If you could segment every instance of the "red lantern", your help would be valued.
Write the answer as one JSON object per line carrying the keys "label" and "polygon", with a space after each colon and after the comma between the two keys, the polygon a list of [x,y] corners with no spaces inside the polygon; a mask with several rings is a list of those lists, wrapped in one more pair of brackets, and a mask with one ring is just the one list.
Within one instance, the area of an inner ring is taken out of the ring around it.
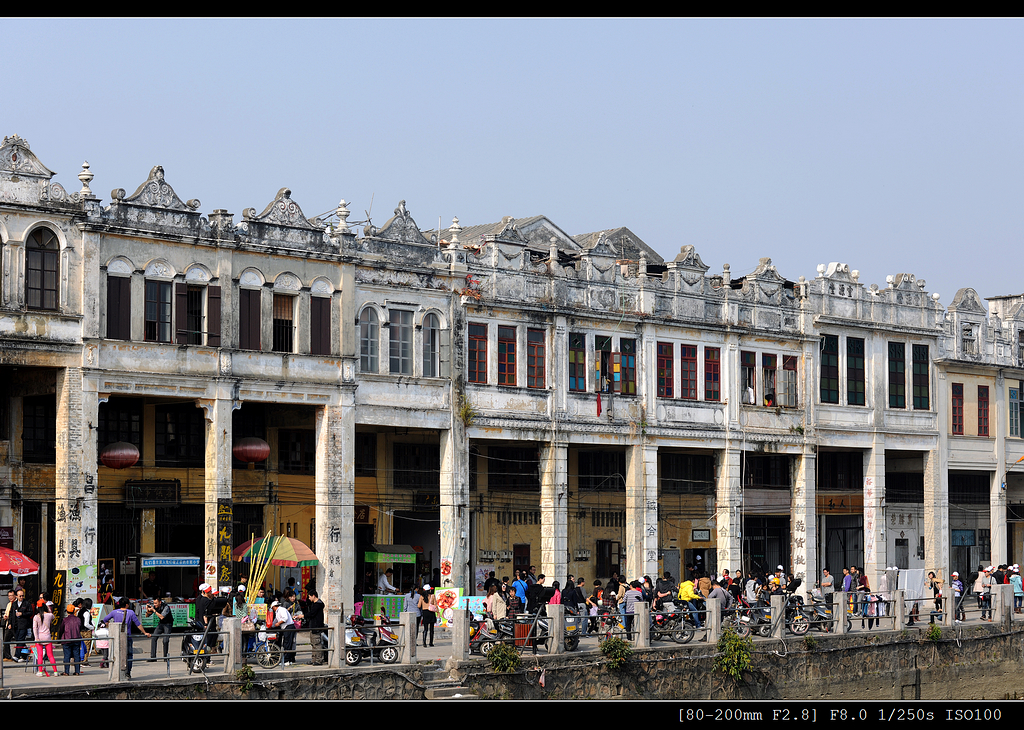
{"label": "red lantern", "polygon": [[240,461],[248,463],[253,463],[265,461],[270,456],[270,447],[268,443],[262,439],[255,437],[247,437],[237,441],[233,448],[233,454],[234,458]]}
{"label": "red lantern", "polygon": [[123,442],[118,442],[107,445],[100,453],[100,460],[103,465],[109,468],[116,469],[124,469],[132,466],[136,464],[140,457],[140,453],[137,447],[131,443]]}

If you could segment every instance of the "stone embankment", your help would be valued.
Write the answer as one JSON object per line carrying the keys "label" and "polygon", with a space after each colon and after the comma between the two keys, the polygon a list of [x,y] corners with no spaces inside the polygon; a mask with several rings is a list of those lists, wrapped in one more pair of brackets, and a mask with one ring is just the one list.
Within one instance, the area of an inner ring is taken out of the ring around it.
{"label": "stone embankment", "polygon": [[9,699],[423,699],[439,693],[429,691],[445,685],[460,685],[479,698],[540,699],[805,699],[822,700],[1015,699],[1023,695],[1024,628],[1002,633],[995,625],[964,629],[944,629],[940,641],[929,641],[919,629],[877,634],[798,638],[756,643],[750,668],[739,682],[715,670],[713,655],[706,645],[634,652],[624,668],[612,672],[598,651],[535,657],[524,655],[523,670],[514,674],[494,674],[483,659],[459,663],[440,673],[431,664],[294,673],[262,673],[248,682],[227,676],[198,680],[106,684],[72,690],[53,687],[5,691]]}

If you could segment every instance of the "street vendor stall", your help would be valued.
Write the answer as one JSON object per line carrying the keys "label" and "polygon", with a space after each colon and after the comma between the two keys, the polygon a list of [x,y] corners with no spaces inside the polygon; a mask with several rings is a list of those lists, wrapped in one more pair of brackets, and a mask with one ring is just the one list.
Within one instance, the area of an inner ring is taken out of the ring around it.
{"label": "street vendor stall", "polygon": [[[164,599],[172,611],[174,629],[188,627],[190,617],[194,617],[195,606],[191,599],[195,580],[199,570],[201,561],[200,557],[185,553],[141,553],[131,557],[136,563],[136,574],[140,576],[153,575],[143,587],[152,592],[156,585],[160,596],[170,593],[172,597]],[[147,615],[146,607],[154,596],[150,594],[149,599],[139,601],[137,605],[139,617],[144,627],[151,629],[158,623],[156,617]],[[102,607],[109,611],[110,607]],[[183,598],[189,600],[177,600]]]}
{"label": "street vendor stall", "polygon": [[[196,580],[200,569],[201,557],[186,553],[140,553],[130,558],[136,563],[136,574],[142,582],[148,575],[152,575],[161,597],[169,593],[175,598],[191,598],[194,593]],[[147,592],[149,598],[155,597]]]}
{"label": "street vendor stall", "polygon": [[[366,565],[373,565],[374,591],[378,579],[389,567],[393,569],[392,584],[401,590],[404,585],[415,581],[415,570],[417,551],[409,545],[397,545],[375,544],[364,555]],[[397,620],[405,608],[406,601],[404,594],[383,594],[366,591],[363,595],[363,602],[361,615],[367,619],[379,614],[387,615],[389,619]]]}

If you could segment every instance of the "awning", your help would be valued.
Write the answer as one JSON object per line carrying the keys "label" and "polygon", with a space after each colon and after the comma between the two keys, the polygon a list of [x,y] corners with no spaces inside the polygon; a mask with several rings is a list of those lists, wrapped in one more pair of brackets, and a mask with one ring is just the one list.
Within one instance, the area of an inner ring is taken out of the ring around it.
{"label": "awning", "polygon": [[406,545],[397,545],[375,544],[365,554],[365,561],[373,563],[404,563],[415,564],[418,552],[413,547]]}
{"label": "awning", "polygon": [[196,556],[185,553],[159,553],[155,554],[137,554],[140,570],[151,569],[161,567],[177,567],[181,568],[194,567],[199,567],[201,562],[201,558]]}

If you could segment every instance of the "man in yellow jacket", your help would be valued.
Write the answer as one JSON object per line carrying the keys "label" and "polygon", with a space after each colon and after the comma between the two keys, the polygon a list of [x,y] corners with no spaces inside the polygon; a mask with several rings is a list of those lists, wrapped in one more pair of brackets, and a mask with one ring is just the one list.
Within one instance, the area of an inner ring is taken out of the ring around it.
{"label": "man in yellow jacket", "polygon": [[695,591],[693,580],[687,580],[680,585],[677,597],[680,602],[685,606],[693,620],[694,624],[697,628],[702,628],[702,624],[694,601],[701,597]]}

